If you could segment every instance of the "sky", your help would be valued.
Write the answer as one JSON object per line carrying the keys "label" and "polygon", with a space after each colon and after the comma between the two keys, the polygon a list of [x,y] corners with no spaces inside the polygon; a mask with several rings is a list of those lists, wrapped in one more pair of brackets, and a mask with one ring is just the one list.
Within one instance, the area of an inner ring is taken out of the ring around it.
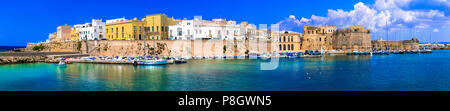
{"label": "sky", "polygon": [[325,26],[323,25],[336,26],[339,28],[347,28],[353,25],[365,26],[365,28],[371,29],[372,35],[372,39],[379,39],[379,38],[392,40],[409,39],[413,36],[418,38],[422,41],[450,41],[449,33],[450,29],[450,0],[190,0],[172,0],[168,1],[162,0],[78,0],[36,0],[30,1],[24,0],[4,1],[0,5],[0,46],[8,45],[11,46],[24,46],[30,42],[39,42],[44,41],[48,38],[48,34],[55,32],[57,26],[66,24],[70,25],[87,23],[94,19],[99,19],[106,20],[124,17],[128,19],[136,18],[142,18],[146,15],[161,13],[177,19],[191,19],[195,16],[202,16],[203,19],[209,20],[215,18],[224,18],[230,20],[243,21],[247,21],[258,26],[258,24],[276,24],[280,25],[280,29],[302,32],[301,27],[306,25],[311,26]]}

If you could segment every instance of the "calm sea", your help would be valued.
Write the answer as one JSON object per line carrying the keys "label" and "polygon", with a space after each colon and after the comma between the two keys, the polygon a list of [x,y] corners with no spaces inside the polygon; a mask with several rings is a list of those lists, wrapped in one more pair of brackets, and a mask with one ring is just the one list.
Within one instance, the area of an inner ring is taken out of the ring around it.
{"label": "calm sea", "polygon": [[436,50],[431,54],[389,55],[359,56],[331,56],[319,58],[311,58],[279,59],[279,66],[274,70],[264,71],[260,69],[260,63],[269,61],[267,60],[191,60],[186,64],[175,64],[163,66],[142,66],[103,64],[70,64],[65,67],[59,67],[54,64],[39,63],[0,65],[0,90],[7,91],[127,91],[450,91],[450,50]]}
{"label": "calm sea", "polygon": [[15,48],[26,48],[23,46],[0,46],[0,52],[6,52]]}

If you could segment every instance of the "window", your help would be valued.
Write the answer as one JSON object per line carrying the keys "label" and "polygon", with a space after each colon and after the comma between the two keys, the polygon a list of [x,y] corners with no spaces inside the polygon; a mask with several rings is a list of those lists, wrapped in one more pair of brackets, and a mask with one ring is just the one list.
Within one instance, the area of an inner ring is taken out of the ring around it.
{"label": "window", "polygon": [[295,45],[291,44],[291,50],[294,50],[294,46]]}
{"label": "window", "polygon": [[136,32],[136,26],[133,26],[133,32]]}
{"label": "window", "polygon": [[157,33],[159,30],[159,26],[157,26],[156,31]]}
{"label": "window", "polygon": [[106,29],[106,33],[108,33],[108,29]]}
{"label": "window", "polygon": [[139,26],[139,32],[143,32],[141,30],[141,26]]}
{"label": "window", "polygon": [[154,26],[152,26],[152,32],[154,32]]}
{"label": "window", "polygon": [[122,27],[122,33],[124,33],[124,27]]}
{"label": "window", "polygon": [[282,45],[280,43],[279,47],[279,50],[282,50]]}
{"label": "window", "polygon": [[291,50],[290,47],[289,43],[288,46],[288,50]]}
{"label": "window", "polygon": [[181,28],[177,28],[178,34],[178,36],[182,36],[182,29]]}
{"label": "window", "polygon": [[286,45],[284,43],[283,47],[283,50],[286,50]]}
{"label": "window", "polygon": [[283,37],[283,42],[287,41],[286,40],[286,37],[284,35]]}

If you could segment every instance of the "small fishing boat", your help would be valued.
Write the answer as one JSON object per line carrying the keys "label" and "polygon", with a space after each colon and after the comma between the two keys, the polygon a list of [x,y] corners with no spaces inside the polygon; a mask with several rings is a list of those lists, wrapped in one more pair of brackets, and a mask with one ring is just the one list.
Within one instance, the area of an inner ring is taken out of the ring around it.
{"label": "small fishing boat", "polygon": [[179,60],[175,60],[175,63],[179,64],[182,63],[187,63],[187,61],[183,59],[177,59]]}
{"label": "small fishing boat", "polygon": [[57,65],[60,66],[66,66],[66,63],[64,61],[60,61]]}
{"label": "small fishing boat", "polygon": [[426,49],[425,48],[424,53],[432,53],[432,50],[430,49]]}
{"label": "small fishing boat", "polygon": [[356,49],[354,50],[353,50],[352,54],[354,55],[358,55],[359,53]]}
{"label": "small fishing boat", "polygon": [[167,64],[167,60],[143,60],[141,61],[135,61],[134,64],[141,65],[163,65]]}
{"label": "small fishing boat", "polygon": [[257,59],[258,57],[258,52],[254,51],[252,51],[248,54],[250,60],[251,59]]}
{"label": "small fishing boat", "polygon": [[403,50],[399,50],[399,54],[404,54],[406,52]]}
{"label": "small fishing boat", "polygon": [[167,64],[171,64],[176,63],[173,61],[175,60],[170,58],[168,59],[167,60]]}

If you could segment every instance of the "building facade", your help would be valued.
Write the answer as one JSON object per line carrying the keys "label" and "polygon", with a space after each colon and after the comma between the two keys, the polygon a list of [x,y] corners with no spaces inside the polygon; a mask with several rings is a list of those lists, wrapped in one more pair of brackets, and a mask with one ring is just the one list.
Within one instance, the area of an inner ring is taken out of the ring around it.
{"label": "building facade", "polygon": [[301,47],[302,50],[332,50],[333,48],[332,39],[333,41],[333,34],[336,30],[336,26],[323,26],[319,27],[311,26],[304,26],[303,29],[303,37]]}
{"label": "building facade", "polygon": [[54,42],[59,41],[61,40],[56,38],[57,33],[55,32],[53,33],[51,33],[49,34],[47,42]]}
{"label": "building facade", "polygon": [[241,22],[241,24],[237,24],[236,21],[223,19],[212,19],[211,21],[207,20],[202,20],[196,18],[192,20],[181,20],[177,25],[169,26],[169,38],[173,39],[190,40],[205,40],[209,39],[232,40],[245,40],[263,38],[267,38],[270,33],[266,30],[259,31],[255,25],[249,24],[246,22]]}
{"label": "building facade", "polygon": [[79,40],[100,40],[105,39],[105,23],[101,20],[93,19],[91,23],[87,23],[83,24],[74,25],[75,30],[78,32],[79,32]]}
{"label": "building facade", "polygon": [[109,40],[154,40],[152,39],[159,40],[168,40],[168,32],[168,27],[172,25],[176,25],[178,23],[175,19],[171,18],[168,18],[167,15],[161,14],[155,14],[153,15],[148,15],[144,18],[140,20],[136,18],[129,20],[122,18],[117,19],[107,20],[105,25],[106,29],[106,39]]}
{"label": "building facade", "polygon": [[154,14],[152,15],[148,15],[142,20],[145,21],[146,25],[148,28],[150,32],[149,35],[150,39],[163,40],[168,40],[169,38],[169,26],[173,25],[177,25],[178,23],[175,19],[171,18],[168,18],[168,16],[164,14]]}
{"label": "building facade", "polygon": [[76,27],[73,27],[70,34],[71,35],[71,39],[69,40],[74,41],[79,41],[80,39],[80,35],[79,31],[74,28]]}
{"label": "building facade", "polygon": [[279,40],[277,40],[279,44],[279,46],[278,44],[279,52],[300,52],[301,48],[301,35],[303,34],[299,33],[290,31],[282,31],[280,32],[279,33],[279,37],[274,37],[274,38]]}
{"label": "building facade", "polygon": [[133,20],[128,20],[124,18],[120,18],[118,19],[108,20],[106,21],[105,30],[106,33],[105,36],[107,40],[144,40],[145,38],[149,39],[148,34],[146,34],[145,30],[146,26],[146,22],[141,20],[136,19],[138,18],[131,19]]}
{"label": "building facade", "polygon": [[64,25],[58,26],[57,29],[56,36],[56,40],[63,41],[70,41],[70,33],[72,29],[72,26],[66,24]]}

